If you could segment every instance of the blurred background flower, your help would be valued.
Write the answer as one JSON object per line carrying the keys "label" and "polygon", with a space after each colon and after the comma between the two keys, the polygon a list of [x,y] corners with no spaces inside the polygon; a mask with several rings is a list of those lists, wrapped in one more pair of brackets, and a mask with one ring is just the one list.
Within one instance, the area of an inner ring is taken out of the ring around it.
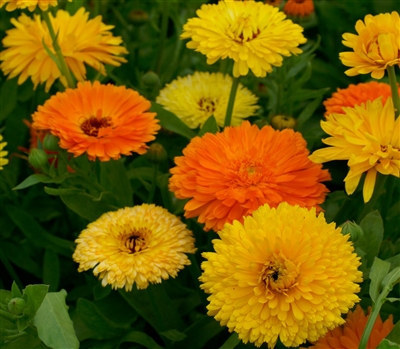
{"label": "blurred background flower", "polygon": [[283,10],[288,16],[295,17],[307,17],[314,13],[314,4],[313,0],[287,0],[283,9]]}
{"label": "blurred background flower", "polygon": [[[23,9],[27,8],[31,12],[35,10],[37,6],[43,11],[47,11],[50,5],[51,6],[57,6],[58,4],[58,0],[0,0],[0,8],[7,4],[6,9],[8,11],[12,11],[16,9]],[[71,1],[73,0],[69,0],[67,1]]]}
{"label": "blurred background flower", "polygon": [[7,142],[2,142],[3,138],[3,137],[0,133],[0,170],[3,170],[3,166],[7,164],[8,164],[9,160],[5,157],[8,155],[8,152],[2,149],[7,145]]}

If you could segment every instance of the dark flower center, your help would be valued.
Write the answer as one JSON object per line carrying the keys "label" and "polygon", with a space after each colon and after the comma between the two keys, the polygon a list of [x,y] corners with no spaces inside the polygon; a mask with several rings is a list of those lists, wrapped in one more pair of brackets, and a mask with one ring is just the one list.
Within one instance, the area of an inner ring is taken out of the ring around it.
{"label": "dark flower center", "polygon": [[92,116],[81,124],[81,128],[83,132],[89,136],[96,137],[97,137],[100,129],[112,126],[111,119],[111,117],[102,117],[100,118]]}
{"label": "dark flower center", "polygon": [[216,110],[216,106],[217,102],[216,100],[209,97],[207,98],[201,98],[197,105],[199,105],[201,110],[211,114]]}
{"label": "dark flower center", "polygon": [[148,248],[147,244],[147,240],[146,238],[150,232],[147,228],[143,228],[142,229],[134,230],[124,243],[125,247],[129,249],[131,254],[136,253],[144,250]]}

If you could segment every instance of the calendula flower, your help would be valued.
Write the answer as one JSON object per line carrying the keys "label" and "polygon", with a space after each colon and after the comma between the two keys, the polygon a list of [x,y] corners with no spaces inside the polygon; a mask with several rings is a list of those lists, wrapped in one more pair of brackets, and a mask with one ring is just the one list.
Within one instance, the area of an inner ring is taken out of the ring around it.
{"label": "calendula flower", "polygon": [[189,19],[183,28],[182,39],[192,39],[187,43],[187,47],[195,50],[207,56],[207,63],[212,64],[220,59],[230,58],[234,60],[233,75],[237,77],[248,74],[249,69],[258,77],[265,77],[267,73],[272,72],[272,66],[282,66],[283,56],[302,53],[298,46],[306,42],[302,27],[287,19],[284,13],[280,12],[278,8],[261,2],[249,1],[221,1],[217,4],[204,4],[197,12],[198,18]]}
{"label": "calendula flower", "polygon": [[[102,23],[101,15],[89,20],[89,13],[82,7],[73,16],[63,10],[58,10],[55,17],[49,14],[52,24],[57,35],[57,39],[66,63],[78,81],[84,81],[86,77],[86,64],[97,70],[102,74],[106,75],[104,64],[119,66],[125,59],[119,55],[128,53],[126,49],[120,45],[123,40],[119,37],[114,37],[110,31],[114,27]],[[42,42],[54,53],[51,36],[45,22],[41,20],[39,15],[34,15],[33,19],[23,14],[17,19],[11,19],[12,24],[17,28],[8,30],[2,42],[6,49],[1,52],[0,59],[3,61],[0,66],[5,75],[11,78],[19,76],[17,84],[21,84],[30,77],[35,87],[40,83],[46,83],[44,88],[47,92],[58,77],[62,83],[67,86],[66,80],[61,74],[56,64],[48,54],[45,49]]]}
{"label": "calendula flower", "polygon": [[313,0],[287,0],[287,1],[283,9],[283,10],[288,16],[297,17],[307,17],[314,13],[314,5]]}
{"label": "calendula flower", "polygon": [[269,348],[273,348],[279,338],[284,345],[297,347],[307,340],[315,341],[322,336],[330,329],[344,323],[340,313],[346,313],[360,298],[355,294],[361,290],[357,283],[362,282],[362,274],[357,268],[361,264],[347,235],[341,234],[341,229],[335,227],[335,223],[327,224],[322,212],[317,217],[315,208],[309,210],[283,202],[276,208],[271,208],[267,205],[262,206],[253,212],[252,216],[245,217],[243,224],[237,221],[226,225],[218,234],[221,238],[213,240],[214,252],[206,252],[201,255],[208,260],[202,263],[201,287],[209,295],[208,315],[212,316],[230,331],[235,331],[244,342],[253,342],[257,346],[267,343]]}
{"label": "calendula flower", "polygon": [[198,221],[205,224],[205,230],[212,229],[216,231],[222,229],[225,223],[230,223],[235,220],[243,221],[243,216],[249,215],[260,206],[267,203],[274,208],[284,201],[290,204],[309,208],[316,207],[323,202],[328,191],[322,182],[331,179],[328,171],[309,160],[305,141],[300,133],[287,129],[281,131],[275,130],[270,126],[266,126],[261,129],[245,120],[239,127],[227,127],[221,132],[214,134],[208,133],[201,137],[195,137],[183,151],[183,156],[175,158],[176,167],[172,168],[169,186],[177,198],[190,199],[185,206],[185,218],[198,217]]}
{"label": "calendula flower", "polygon": [[[350,311],[347,315],[346,322],[345,324],[329,331],[325,336],[320,338],[317,342],[307,349],[353,349],[358,348],[360,343],[363,332],[371,312],[371,308],[368,309],[368,313],[367,317],[362,309],[358,304],[354,312]],[[393,322],[393,318],[392,314],[384,323],[380,316],[378,315],[367,344],[367,349],[376,349],[381,341],[389,334],[394,327]]]}
{"label": "calendula flower", "polygon": [[352,67],[345,72],[348,76],[354,76],[360,74],[367,74],[371,73],[371,76],[376,79],[380,79],[384,76],[385,70],[388,66],[400,65],[400,18],[398,12],[394,11],[391,13],[379,14],[375,16],[369,15],[365,16],[364,23],[362,20],[358,20],[355,27],[358,35],[347,33],[343,34],[343,44],[353,50],[353,52],[344,52],[340,53],[340,59],[345,66]]}
{"label": "calendula flower", "polygon": [[0,133],[0,170],[3,170],[3,166],[7,164],[8,164],[9,160],[6,158],[5,158],[8,154],[8,152],[3,150],[4,148],[7,144],[7,142],[2,142],[3,138],[3,137]]}
{"label": "calendula flower", "polygon": [[373,194],[376,177],[378,172],[384,175],[393,175],[399,178],[400,162],[400,119],[395,120],[393,103],[390,96],[383,106],[381,98],[350,108],[343,108],[344,114],[331,114],[326,117],[326,121],[321,121],[321,127],[330,136],[322,141],[331,147],[316,150],[309,158],[318,164],[334,160],[348,160],[349,172],[344,180],[346,192],[351,195],[357,187],[363,173],[366,173],[363,190],[364,202],[368,202]]}
{"label": "calendula flower", "polygon": [[77,89],[68,89],[64,92],[60,92],[53,96],[33,114],[33,127],[37,129],[48,130],[54,135],[60,138],[60,147],[66,149],[77,157],[86,152],[90,160],[98,158],[102,161],[117,159],[122,155],[129,155],[133,152],[141,154],[145,153],[148,147],[145,143],[154,140],[154,136],[160,127],[154,113],[147,112],[150,107],[150,102],[133,90],[122,86],[118,87],[110,84],[102,85],[96,80],[93,84],[89,82],[79,83]]}
{"label": "calendula flower", "polygon": [[[57,6],[58,4],[58,0],[0,0],[0,8],[7,4],[6,9],[8,11],[12,11],[16,9],[23,9],[27,8],[31,12],[35,10],[37,6],[43,11],[47,11],[50,5],[51,6]],[[67,1],[71,1],[73,0],[69,0]]]}
{"label": "calendula flower", "polygon": [[[160,104],[166,109],[172,112],[191,128],[195,128],[203,125],[206,120],[212,115],[216,118],[218,125],[222,127],[224,123],[232,82],[232,77],[220,73],[197,72],[192,75],[177,78],[160,91],[159,95],[155,101]],[[232,115],[232,126],[238,125],[246,118],[255,114],[258,98],[246,88],[239,83]]]}
{"label": "calendula flower", "polygon": [[109,284],[115,289],[125,287],[125,291],[130,291],[134,283],[138,289],[146,289],[150,283],[160,283],[170,277],[175,277],[179,271],[186,265],[191,265],[186,253],[195,253],[194,240],[192,234],[181,221],[178,217],[169,213],[166,209],[154,205],[143,204],[139,206],[128,207],[103,214],[99,219],[92,223],[82,232],[76,240],[77,246],[73,256],[74,261],[79,263],[79,272],[85,271],[94,268],[93,273],[101,279],[103,287]]}
{"label": "calendula flower", "polygon": [[[346,89],[338,89],[336,93],[335,91],[330,98],[323,102],[326,109],[325,116],[326,116],[332,113],[340,114],[344,114],[343,107],[353,107],[356,105],[361,105],[369,100],[372,101],[382,96],[382,103],[385,103],[387,98],[391,95],[391,89],[389,84],[373,81],[365,83],[360,83],[356,85],[350,84]],[[400,94],[400,85],[398,88]]]}

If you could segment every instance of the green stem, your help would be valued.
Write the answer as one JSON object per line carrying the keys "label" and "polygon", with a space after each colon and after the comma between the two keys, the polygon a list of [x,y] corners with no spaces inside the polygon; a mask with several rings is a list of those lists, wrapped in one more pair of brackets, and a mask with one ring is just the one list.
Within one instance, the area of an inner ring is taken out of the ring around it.
{"label": "green stem", "polygon": [[230,94],[227,109],[225,118],[224,127],[229,126],[230,126],[231,122],[233,109],[235,100],[236,94],[238,88],[239,82],[239,77],[233,77],[233,79]]}
{"label": "green stem", "polygon": [[388,65],[387,70],[389,77],[389,81],[391,88],[393,104],[396,111],[395,112],[395,118],[397,118],[400,114],[400,101],[397,83],[396,79],[395,68],[394,66],[389,66]]}
{"label": "green stem", "polygon": [[150,204],[153,202],[155,191],[157,184],[158,166],[158,165],[156,162],[153,166],[153,173],[152,182],[147,202]]}
{"label": "green stem", "polygon": [[73,88],[75,87],[74,81],[73,79],[62,52],[57,40],[57,35],[56,35],[53,27],[51,21],[48,11],[43,11],[42,13],[50,34],[52,41],[53,47],[59,61],[59,68],[62,75],[66,78],[67,84],[68,87]]}
{"label": "green stem", "polygon": [[15,316],[14,316],[11,314],[1,309],[0,310],[0,316],[1,316],[11,321],[11,322],[15,322],[16,320]]}
{"label": "green stem", "polygon": [[162,1],[162,18],[161,29],[159,46],[159,50],[156,65],[155,72],[158,76],[159,75],[161,70],[161,65],[163,61],[163,56],[165,45],[167,35],[168,25],[169,13],[168,8],[169,10],[170,3],[166,1]]}
{"label": "green stem", "polygon": [[12,266],[9,261],[7,257],[1,248],[0,249],[0,259],[7,271],[11,277],[16,283],[20,289],[22,288],[22,284],[20,279]]}

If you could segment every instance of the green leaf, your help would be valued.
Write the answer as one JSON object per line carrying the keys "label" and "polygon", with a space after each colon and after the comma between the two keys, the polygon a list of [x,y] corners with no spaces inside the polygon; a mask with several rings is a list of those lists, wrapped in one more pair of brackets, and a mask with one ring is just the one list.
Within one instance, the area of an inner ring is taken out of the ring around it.
{"label": "green leaf", "polygon": [[234,332],[229,338],[220,348],[221,349],[232,349],[236,347],[241,341],[238,337],[237,333]]}
{"label": "green leaf", "polygon": [[22,317],[17,320],[17,327],[19,332],[21,332],[27,328],[29,326],[30,322],[26,317]]}
{"label": "green leaf", "polygon": [[18,298],[22,297],[22,294],[17,285],[15,281],[13,281],[11,289],[11,297],[13,298],[17,298],[18,296]]}
{"label": "green leaf", "polygon": [[386,275],[382,282],[382,287],[389,290],[389,292],[392,290],[395,284],[400,282],[400,267],[396,267],[398,268],[393,269],[390,273]]}
{"label": "green leaf", "polygon": [[168,130],[176,133],[190,140],[196,136],[193,130],[188,127],[184,122],[172,113],[166,110],[160,105],[152,101],[152,105],[150,111],[157,113],[157,117],[160,121],[160,125],[164,128]]}
{"label": "green leaf", "polygon": [[150,349],[164,349],[164,348],[158,345],[153,339],[143,332],[134,331],[132,332],[131,332],[126,335],[121,339],[120,344],[125,342],[129,342],[139,344],[144,347]]}
{"label": "green leaf", "polygon": [[[0,304],[3,305],[7,305],[10,299],[11,300],[13,298],[20,297],[22,296],[21,292],[20,295],[14,296],[12,292],[7,290],[1,289],[0,290]],[[13,286],[15,282],[16,281],[13,281]]]}
{"label": "green leaf", "polygon": [[52,292],[47,294],[34,319],[33,324],[37,327],[39,337],[48,347],[58,349],[62,348],[75,349],[79,349],[79,342],[76,336],[73,325],[68,313],[68,308],[65,302],[65,299],[67,294],[65,290],[56,293]]}
{"label": "green leaf", "polygon": [[184,340],[187,336],[187,335],[175,329],[171,329],[173,330],[163,331],[159,333],[159,334],[170,340],[170,341],[177,342]]}
{"label": "green leaf", "polygon": [[1,85],[0,92],[0,101],[1,109],[0,118],[0,122],[4,120],[15,108],[17,105],[17,94],[18,90],[17,79],[16,78],[7,80]]}
{"label": "green leaf", "polygon": [[18,338],[13,341],[8,342],[4,344],[2,344],[1,348],[4,349],[34,349],[38,347],[41,343],[40,339],[31,335],[27,334]]}
{"label": "green leaf", "polygon": [[13,188],[13,190],[20,190],[29,187],[38,183],[44,182],[45,183],[46,181],[51,179],[52,178],[44,174],[33,174],[28,177],[22,182],[20,184]]}
{"label": "green leaf", "polygon": [[199,131],[197,135],[197,136],[201,137],[202,136],[206,133],[210,133],[214,134],[219,131],[219,128],[216,121],[215,117],[213,115],[208,118]]}
{"label": "green leaf", "polygon": [[400,345],[391,341],[387,339],[383,339],[377,348],[378,349],[400,349]]}
{"label": "green leaf", "polygon": [[101,282],[99,282],[94,286],[93,291],[93,295],[95,300],[99,300],[104,298],[108,296],[112,291],[112,289],[110,285],[108,285],[105,287],[102,286]]}
{"label": "green leaf", "polygon": [[399,343],[400,345],[400,321],[397,321],[397,322],[394,327],[391,331],[387,336],[386,339],[390,341],[395,343]]}
{"label": "green leaf", "polygon": [[388,297],[390,298],[386,298],[386,300],[392,303],[398,301],[400,301],[400,298],[396,298]]}
{"label": "green leaf", "polygon": [[306,106],[300,114],[297,119],[297,127],[300,129],[304,124],[312,115],[315,111],[321,104],[321,97],[315,99]]}
{"label": "green leaf", "polygon": [[26,307],[24,310],[24,315],[27,315],[29,320],[33,319],[37,313],[47,294],[49,286],[47,285],[28,285],[23,291],[23,298],[26,302]]}
{"label": "green leaf", "polygon": [[369,293],[374,303],[375,303],[378,297],[382,290],[382,284],[381,286],[382,281],[388,273],[390,269],[390,263],[383,261],[379,258],[375,257],[373,265],[372,265],[369,277],[371,280],[370,288],[369,289]]}
{"label": "green leaf", "polygon": [[44,191],[49,195],[55,196],[68,195],[72,195],[77,194],[82,192],[82,190],[81,189],[71,188],[58,188],[44,187]]}
{"label": "green leaf", "polygon": [[60,272],[60,265],[59,258],[57,253],[50,249],[46,249],[44,254],[43,267],[43,282],[49,285],[49,291],[51,292],[57,290],[59,285],[60,277],[61,273]]}

